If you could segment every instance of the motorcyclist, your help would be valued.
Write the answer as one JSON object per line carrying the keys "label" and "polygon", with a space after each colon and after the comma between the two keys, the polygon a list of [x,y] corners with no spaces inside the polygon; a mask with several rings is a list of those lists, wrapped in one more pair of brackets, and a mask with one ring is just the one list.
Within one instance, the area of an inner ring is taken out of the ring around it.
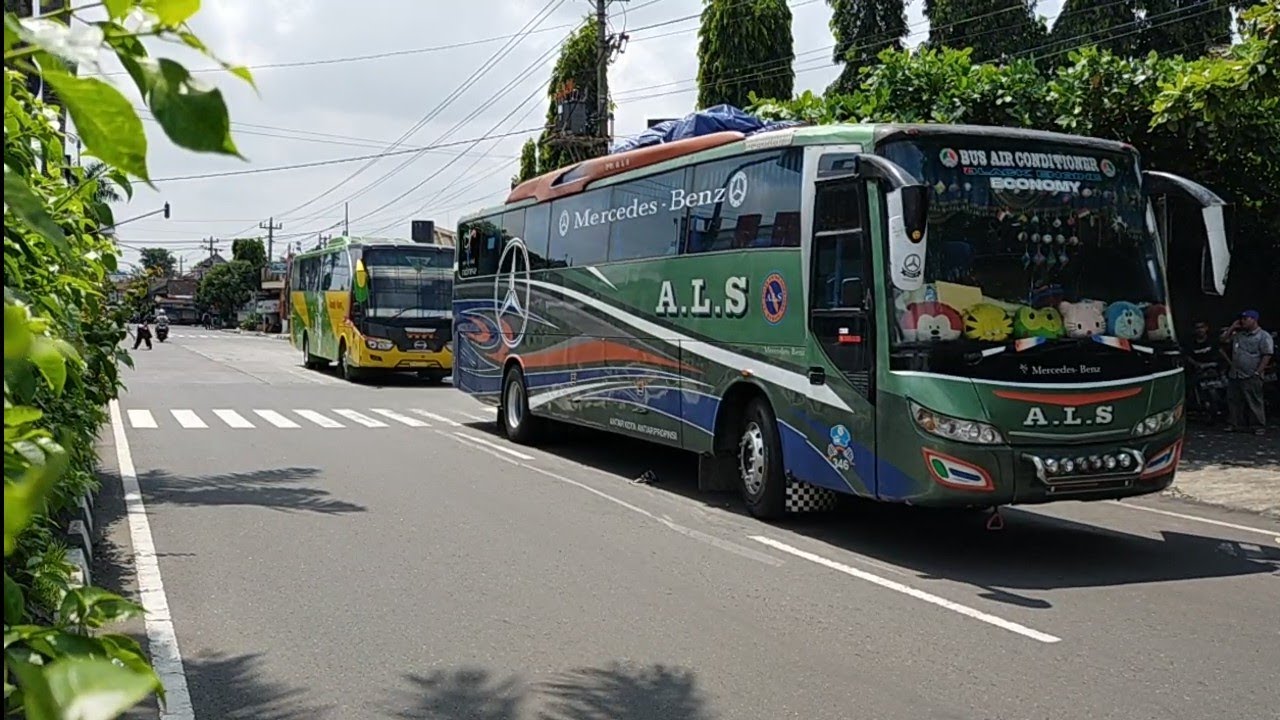
{"label": "motorcyclist", "polygon": [[156,335],[162,341],[166,338],[169,330],[169,318],[163,309],[159,309],[155,316]]}
{"label": "motorcyclist", "polygon": [[1193,334],[1185,349],[1190,379],[1189,387],[1192,391],[1196,406],[1211,417],[1216,417],[1222,414],[1225,403],[1224,391],[1221,386],[1222,374],[1222,363],[1221,342],[1211,332],[1208,322],[1200,318],[1193,325]]}

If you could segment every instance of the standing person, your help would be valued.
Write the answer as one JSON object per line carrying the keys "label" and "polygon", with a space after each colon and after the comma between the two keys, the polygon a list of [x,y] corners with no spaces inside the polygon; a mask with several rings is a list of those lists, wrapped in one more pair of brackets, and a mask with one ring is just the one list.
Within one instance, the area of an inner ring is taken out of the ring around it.
{"label": "standing person", "polygon": [[137,350],[144,341],[148,350],[152,349],[151,333],[147,318],[139,314],[136,319],[137,321],[133,350]]}
{"label": "standing person", "polygon": [[1263,393],[1263,377],[1274,354],[1274,341],[1270,334],[1260,328],[1258,311],[1247,310],[1223,333],[1222,340],[1232,346],[1228,358],[1228,401],[1230,420],[1226,429],[1229,433],[1239,426],[1245,426],[1252,421],[1256,422],[1255,434],[1261,436],[1265,431],[1265,409]]}

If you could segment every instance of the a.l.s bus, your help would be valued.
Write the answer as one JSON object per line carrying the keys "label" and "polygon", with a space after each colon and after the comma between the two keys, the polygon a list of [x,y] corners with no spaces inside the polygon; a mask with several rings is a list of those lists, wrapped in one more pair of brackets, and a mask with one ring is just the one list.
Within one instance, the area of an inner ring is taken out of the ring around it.
{"label": "a.l.s bus", "polygon": [[1219,197],[1188,179],[1142,171],[1138,153],[1128,144],[1078,136],[988,127],[928,125],[834,125],[752,134],[716,133],[597,158],[528,181],[512,190],[506,204],[460,222],[455,292],[455,386],[498,406],[499,424],[514,441],[530,442],[543,418],[587,425],[690,450],[700,455],[700,486],[740,488],[750,512],[763,517],[828,505],[840,493],[918,505],[991,507],[1005,504],[1116,498],[1158,491],[1171,483],[1182,446],[1184,379],[1167,298],[1164,247],[1157,235],[1151,195],[1182,195],[1202,205],[1214,284],[1221,293],[1229,260]]}
{"label": "a.l.s bus", "polygon": [[441,382],[452,369],[451,312],[454,252],[453,247],[400,240],[339,237],[316,249],[295,256],[290,263],[286,287],[291,343],[302,353],[305,366],[315,369],[336,362],[343,377],[351,381],[378,372],[414,371],[428,381]]}

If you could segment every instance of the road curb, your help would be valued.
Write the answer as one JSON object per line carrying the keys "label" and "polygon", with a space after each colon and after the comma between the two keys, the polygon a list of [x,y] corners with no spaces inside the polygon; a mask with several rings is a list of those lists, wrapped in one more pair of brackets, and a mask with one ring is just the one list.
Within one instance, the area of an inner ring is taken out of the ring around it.
{"label": "road curb", "polygon": [[284,340],[288,338],[288,335],[284,333],[270,333],[259,331],[248,331],[240,329],[235,329],[223,328],[220,332],[243,335],[250,335],[275,339]]}
{"label": "road curb", "polygon": [[93,561],[93,548],[95,537],[94,499],[92,493],[86,493],[78,500],[64,529],[64,538],[68,548],[66,558],[73,567],[70,573],[69,584],[74,588],[87,586],[92,584],[90,568]]}

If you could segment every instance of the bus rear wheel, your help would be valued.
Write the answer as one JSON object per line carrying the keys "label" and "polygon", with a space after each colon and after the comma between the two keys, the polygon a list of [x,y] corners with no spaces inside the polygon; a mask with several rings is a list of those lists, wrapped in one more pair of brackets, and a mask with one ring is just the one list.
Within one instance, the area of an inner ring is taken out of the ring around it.
{"label": "bus rear wheel", "polygon": [[748,403],[741,427],[737,453],[738,467],[743,498],[750,514],[757,518],[768,519],[780,517],[785,510],[786,479],[782,461],[781,444],[775,415],[767,402],[762,398],[755,398]]}
{"label": "bus rear wheel", "polygon": [[529,409],[527,387],[523,373],[519,366],[513,365],[507,372],[504,378],[499,414],[499,423],[508,439],[521,444],[533,444],[536,435],[537,424]]}
{"label": "bus rear wheel", "polygon": [[317,369],[322,367],[326,363],[312,354],[310,350],[309,335],[304,333],[302,344],[302,352],[304,363],[304,367],[308,369]]}

